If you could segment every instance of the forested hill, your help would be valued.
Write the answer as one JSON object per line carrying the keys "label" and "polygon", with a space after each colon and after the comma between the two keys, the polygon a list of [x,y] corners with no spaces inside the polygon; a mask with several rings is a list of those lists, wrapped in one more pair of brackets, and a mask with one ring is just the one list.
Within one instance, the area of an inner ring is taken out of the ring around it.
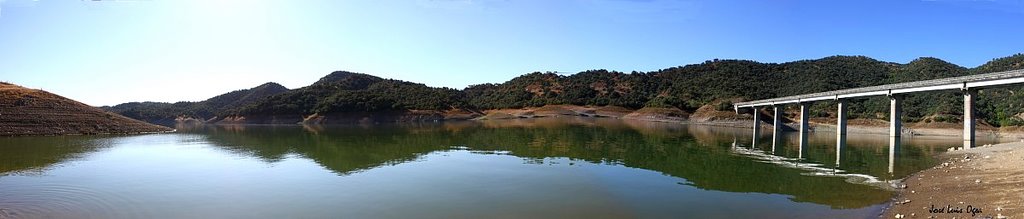
{"label": "forested hill", "polygon": [[[217,116],[280,116],[305,117],[312,115],[423,110],[443,111],[457,109],[478,110],[519,108],[561,104],[597,106],[619,106],[632,109],[647,107],[676,108],[692,112],[703,106],[712,105],[721,110],[730,110],[733,101],[760,99],[849,88],[1010,70],[1024,68],[1024,53],[996,59],[975,68],[966,68],[935,58],[920,58],[905,64],[881,61],[862,56],[837,56],[781,63],[765,63],[743,60],[712,60],[701,63],[646,72],[621,72],[602,70],[592,70],[566,75],[549,72],[536,72],[523,75],[502,83],[473,85],[461,90],[429,87],[421,84],[377,77],[371,75],[340,71],[332,73],[309,86],[287,91],[276,89],[269,95],[252,95],[259,100],[213,106],[204,103],[134,103],[134,111],[122,109],[124,104],[113,107],[116,111],[133,118],[140,118],[150,121],[146,112],[165,117],[169,114],[195,116],[207,119]],[[905,120],[912,121],[928,120],[956,122],[962,114],[961,97],[952,91],[909,95],[905,102]],[[1024,112],[1022,88],[983,90],[979,100],[979,115],[992,125],[1019,125],[1024,123],[1017,115]],[[888,104],[884,97],[856,100],[851,103],[852,118],[884,118]],[[828,116],[835,110],[827,103],[818,103],[813,110],[816,116]],[[178,107],[189,104],[194,107]]]}
{"label": "forested hill", "polygon": [[289,91],[267,98],[248,106],[241,108],[238,114],[243,115],[307,115],[319,113],[368,112],[406,110],[445,110],[469,107],[465,102],[463,93],[458,90],[447,88],[435,88],[420,84],[390,79],[385,79],[365,74],[338,71],[330,74],[309,86]]}

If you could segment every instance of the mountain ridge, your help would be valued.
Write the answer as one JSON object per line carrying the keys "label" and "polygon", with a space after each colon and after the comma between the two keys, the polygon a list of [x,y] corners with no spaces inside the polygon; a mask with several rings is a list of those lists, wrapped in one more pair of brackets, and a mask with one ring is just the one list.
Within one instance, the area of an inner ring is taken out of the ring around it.
{"label": "mountain ridge", "polygon": [[[468,111],[481,116],[490,110],[534,108],[549,105],[616,106],[631,109],[650,108],[677,108],[691,114],[706,105],[723,112],[732,102],[867,86],[983,73],[1024,68],[1024,53],[995,59],[975,68],[962,67],[933,57],[922,57],[904,64],[877,60],[866,56],[834,56],[780,63],[763,63],[749,60],[719,59],[647,72],[622,72],[597,69],[566,75],[549,72],[534,72],[518,76],[501,83],[472,84],[463,89],[429,87],[423,84],[346,71],[334,71],[308,86],[265,95],[246,104],[211,110],[201,113],[168,107],[179,116],[192,116],[211,122],[231,116],[234,122],[246,123],[243,118],[267,117],[291,119],[273,121],[284,123],[297,123],[315,115],[320,119],[325,115],[369,115],[375,112],[404,115],[413,112],[433,111],[432,116],[418,117],[428,121],[445,120],[444,113],[452,111]],[[991,124],[1011,126],[1024,124],[1024,119],[1016,115],[1024,113],[1024,89],[1018,88],[985,89],[979,101],[979,116]],[[962,115],[955,92],[936,92],[911,95],[906,98],[906,121],[923,121],[936,115]],[[851,118],[881,119],[889,105],[880,98],[851,100]],[[830,116],[831,105],[820,103],[811,108],[816,117]],[[393,116],[371,120],[375,122],[392,122]]]}

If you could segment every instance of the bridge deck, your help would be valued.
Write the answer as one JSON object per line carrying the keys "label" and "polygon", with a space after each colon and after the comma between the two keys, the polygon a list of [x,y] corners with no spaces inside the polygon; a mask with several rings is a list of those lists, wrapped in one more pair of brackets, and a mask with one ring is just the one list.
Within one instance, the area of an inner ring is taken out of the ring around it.
{"label": "bridge deck", "polygon": [[982,88],[1016,84],[1024,84],[1024,69],[1018,70],[954,77],[929,80],[864,87],[823,92],[790,96],[736,103],[733,105],[737,108],[741,108],[782,104],[844,99],[873,96],[878,96],[928,91],[945,90],[978,89]]}

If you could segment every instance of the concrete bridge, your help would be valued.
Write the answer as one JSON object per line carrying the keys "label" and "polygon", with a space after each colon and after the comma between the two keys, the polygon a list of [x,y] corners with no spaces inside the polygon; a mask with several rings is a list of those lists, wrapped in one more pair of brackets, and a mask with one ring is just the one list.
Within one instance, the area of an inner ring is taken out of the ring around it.
{"label": "concrete bridge", "polygon": [[807,140],[809,113],[809,107],[811,103],[819,101],[835,101],[837,106],[837,147],[842,147],[845,142],[846,132],[847,100],[857,98],[863,98],[875,96],[888,96],[890,101],[890,136],[897,141],[901,134],[901,111],[902,95],[921,92],[950,91],[956,91],[962,93],[964,100],[964,125],[963,132],[964,148],[969,148],[975,146],[975,101],[980,89],[1024,84],[1024,70],[1008,71],[938,79],[838,90],[790,96],[776,98],[735,103],[734,107],[737,113],[744,108],[754,108],[754,130],[755,142],[760,130],[760,119],[756,109],[763,107],[772,107],[774,111],[773,122],[773,141],[778,141],[780,129],[783,125],[781,120],[784,104],[800,104],[800,123],[799,127],[801,150],[805,147]]}

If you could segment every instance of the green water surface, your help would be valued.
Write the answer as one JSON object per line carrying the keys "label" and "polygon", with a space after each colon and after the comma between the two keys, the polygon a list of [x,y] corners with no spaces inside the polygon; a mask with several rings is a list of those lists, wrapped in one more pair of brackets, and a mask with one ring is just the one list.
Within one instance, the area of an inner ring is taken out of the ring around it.
{"label": "green water surface", "polygon": [[796,133],[787,133],[773,146],[770,132],[760,136],[755,146],[750,129],[714,127],[604,119],[571,118],[417,124],[330,126],[217,126],[179,127],[178,133],[119,136],[0,137],[0,218],[875,218],[893,195],[888,183],[934,164],[934,155],[960,143],[956,138],[940,139],[905,137],[894,142],[884,135],[849,135],[846,146],[837,153],[835,133],[813,133],[802,151]]}

